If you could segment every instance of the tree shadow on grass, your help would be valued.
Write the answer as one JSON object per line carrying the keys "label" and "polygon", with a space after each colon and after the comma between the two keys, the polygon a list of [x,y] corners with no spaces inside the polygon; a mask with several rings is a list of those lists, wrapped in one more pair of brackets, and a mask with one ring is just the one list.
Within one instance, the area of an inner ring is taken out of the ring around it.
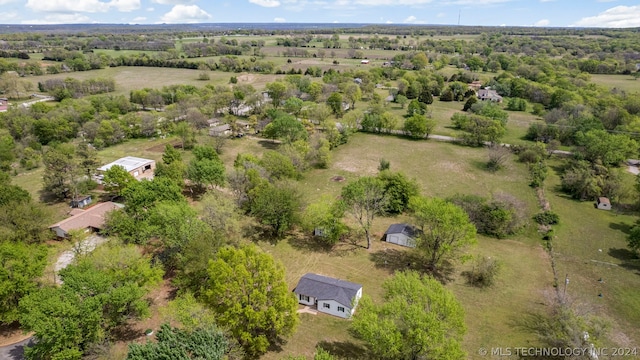
{"label": "tree shadow on grass", "polygon": [[258,143],[259,145],[268,150],[275,150],[279,147],[280,143],[278,142],[274,142],[270,140],[259,140]]}
{"label": "tree shadow on grass", "polygon": [[133,326],[133,324],[128,323],[122,325],[115,328],[111,331],[111,338],[115,340],[115,341],[119,341],[130,342],[142,337],[145,336],[143,332]]}
{"label": "tree shadow on grass", "polygon": [[622,267],[629,270],[635,271],[636,274],[640,275],[640,260],[637,255],[633,252],[627,249],[621,248],[610,248],[607,254],[613,257],[622,261],[620,265]]}
{"label": "tree shadow on grass", "polygon": [[313,252],[326,253],[332,250],[332,246],[322,242],[317,237],[305,234],[296,234],[288,238],[288,243],[294,248],[301,251],[306,252]]}
{"label": "tree shadow on grass", "polygon": [[609,226],[611,229],[621,231],[625,234],[629,235],[633,226],[634,225],[632,225],[622,222],[618,223],[610,223]]}
{"label": "tree shadow on grass", "polygon": [[414,270],[420,273],[429,274],[444,284],[453,280],[454,267],[449,261],[443,261],[440,267],[434,269],[426,264],[422,256],[413,251],[393,249],[387,248],[370,254],[370,258],[374,263],[377,268],[387,269],[391,273],[398,271]]}
{"label": "tree shadow on grass", "polygon": [[366,360],[370,359],[367,350],[362,346],[349,341],[321,341],[317,343],[317,347],[321,348],[328,352],[332,355],[338,358],[345,359],[361,360]]}

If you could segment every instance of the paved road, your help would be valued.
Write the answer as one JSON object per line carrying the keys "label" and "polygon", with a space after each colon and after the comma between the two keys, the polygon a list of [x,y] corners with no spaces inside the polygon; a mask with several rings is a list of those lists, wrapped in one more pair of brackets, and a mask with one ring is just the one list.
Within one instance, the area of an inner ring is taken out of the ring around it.
{"label": "paved road", "polygon": [[8,346],[0,347],[0,360],[24,360],[24,349],[25,345],[30,345],[32,341],[32,337],[22,341]]}

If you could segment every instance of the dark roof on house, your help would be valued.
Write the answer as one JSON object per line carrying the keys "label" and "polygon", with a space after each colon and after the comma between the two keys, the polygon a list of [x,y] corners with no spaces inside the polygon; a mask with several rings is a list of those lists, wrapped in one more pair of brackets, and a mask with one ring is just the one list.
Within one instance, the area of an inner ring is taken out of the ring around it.
{"label": "dark roof on house", "polygon": [[358,291],[362,288],[362,285],[346,281],[320,275],[311,273],[306,273],[300,280],[294,291],[299,294],[315,297],[319,300],[334,300],[342,305],[350,308],[352,300],[356,295]]}
{"label": "dark roof on house", "polygon": [[418,235],[419,230],[408,224],[391,224],[385,233],[385,235],[392,234],[397,234],[401,233],[409,237],[413,238]]}

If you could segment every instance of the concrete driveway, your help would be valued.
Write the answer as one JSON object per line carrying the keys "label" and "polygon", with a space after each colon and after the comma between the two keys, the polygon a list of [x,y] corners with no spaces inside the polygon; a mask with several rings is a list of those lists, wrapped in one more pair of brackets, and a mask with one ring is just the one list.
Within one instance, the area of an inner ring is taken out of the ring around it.
{"label": "concrete driveway", "polygon": [[14,344],[0,347],[0,360],[24,360],[24,347],[32,344],[33,338],[29,338]]}

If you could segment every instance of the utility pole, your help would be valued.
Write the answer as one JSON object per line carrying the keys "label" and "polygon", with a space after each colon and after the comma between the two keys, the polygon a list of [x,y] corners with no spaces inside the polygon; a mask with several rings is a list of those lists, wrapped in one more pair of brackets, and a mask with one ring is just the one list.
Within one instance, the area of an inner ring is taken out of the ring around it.
{"label": "utility pole", "polygon": [[461,10],[459,10],[458,22],[457,25],[460,26],[460,22]]}

